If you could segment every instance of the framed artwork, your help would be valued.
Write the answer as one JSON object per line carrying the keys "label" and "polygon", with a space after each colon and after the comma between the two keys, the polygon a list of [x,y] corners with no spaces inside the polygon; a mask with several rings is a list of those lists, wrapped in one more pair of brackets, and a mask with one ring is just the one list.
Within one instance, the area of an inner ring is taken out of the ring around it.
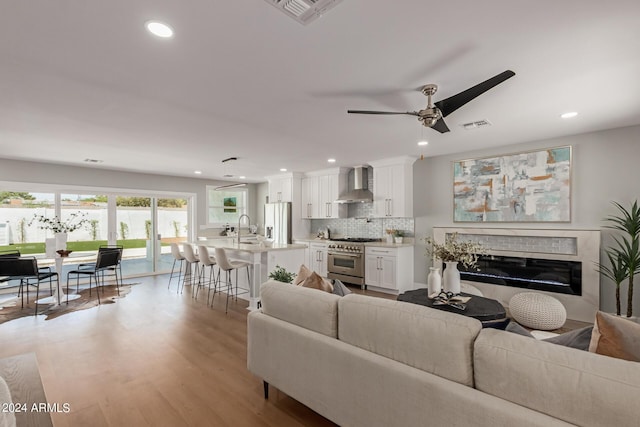
{"label": "framed artwork", "polygon": [[566,146],[501,156],[455,161],[453,165],[454,222],[571,222],[571,169],[572,151],[571,146]]}
{"label": "framed artwork", "polygon": [[224,211],[226,213],[234,213],[236,212],[237,204],[236,197],[226,197],[223,199]]}

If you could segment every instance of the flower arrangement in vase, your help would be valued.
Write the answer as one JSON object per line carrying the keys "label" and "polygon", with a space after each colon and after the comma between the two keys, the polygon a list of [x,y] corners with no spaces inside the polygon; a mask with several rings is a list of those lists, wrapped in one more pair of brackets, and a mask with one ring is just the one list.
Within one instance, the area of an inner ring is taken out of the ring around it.
{"label": "flower arrangement in vase", "polygon": [[34,216],[28,224],[30,226],[35,222],[41,223],[38,228],[47,230],[51,230],[54,234],[61,233],[67,233],[75,231],[87,225],[90,222],[85,218],[86,214],[79,211],[70,214],[68,219],[62,222],[56,215],[53,218],[42,215],[34,214]]}
{"label": "flower arrangement in vase", "polygon": [[468,269],[477,267],[478,256],[486,253],[484,247],[478,242],[468,240],[458,241],[458,233],[454,233],[445,237],[445,242],[441,244],[434,241],[433,237],[428,237],[424,240],[427,244],[427,254],[433,258],[433,266],[436,267],[436,259],[439,259],[446,264],[447,268],[443,271],[443,287],[445,291],[460,294],[460,274],[457,268],[458,262]]}
{"label": "flower arrangement in vase", "polygon": [[391,228],[385,230],[387,237],[386,235],[386,239],[387,243],[393,243],[395,234],[396,233],[396,229]]}

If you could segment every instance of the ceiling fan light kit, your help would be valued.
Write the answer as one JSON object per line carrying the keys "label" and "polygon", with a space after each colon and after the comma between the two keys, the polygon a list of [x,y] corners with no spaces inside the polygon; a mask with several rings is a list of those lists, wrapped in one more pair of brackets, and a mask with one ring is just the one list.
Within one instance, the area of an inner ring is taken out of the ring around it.
{"label": "ceiling fan light kit", "polygon": [[437,91],[437,85],[431,84],[424,85],[420,90],[428,99],[427,107],[422,110],[410,112],[391,112],[360,110],[348,110],[347,112],[351,114],[404,115],[410,115],[417,116],[422,125],[433,129],[441,133],[449,132],[450,130],[443,119],[467,103],[501,83],[514,76],[515,72],[507,70],[464,91],[433,104],[432,97]]}

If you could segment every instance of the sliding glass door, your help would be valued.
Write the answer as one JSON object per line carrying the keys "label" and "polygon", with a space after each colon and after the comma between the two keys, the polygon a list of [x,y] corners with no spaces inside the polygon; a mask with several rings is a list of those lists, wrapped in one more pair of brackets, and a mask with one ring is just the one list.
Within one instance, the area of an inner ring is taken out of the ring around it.
{"label": "sliding glass door", "polygon": [[51,218],[58,216],[63,222],[78,216],[87,220],[84,227],[69,233],[67,247],[76,252],[94,251],[102,245],[121,245],[123,249],[122,269],[125,276],[169,272],[173,263],[170,247],[171,243],[188,241],[188,236],[194,236],[191,222],[192,214],[192,196],[172,196],[136,193],[114,194],[86,191],[80,192],[56,191],[46,192],[28,191],[10,191],[15,189],[0,187],[0,250],[18,249],[23,254],[45,254],[45,239],[53,237],[52,232],[42,228],[36,216]]}

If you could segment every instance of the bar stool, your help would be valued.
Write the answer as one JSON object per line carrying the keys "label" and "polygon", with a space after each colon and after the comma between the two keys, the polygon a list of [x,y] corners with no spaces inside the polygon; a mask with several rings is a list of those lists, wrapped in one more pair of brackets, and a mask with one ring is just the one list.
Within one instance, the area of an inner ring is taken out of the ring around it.
{"label": "bar stool", "polygon": [[[193,246],[186,242],[183,246],[183,252],[185,260],[187,263],[187,267],[190,281],[190,285],[196,284],[195,279],[197,277],[199,277],[199,272],[198,265],[200,261],[198,255],[195,254]],[[185,283],[187,279],[187,272],[185,269],[185,275],[183,281],[183,289]],[[195,263],[195,273],[192,269],[192,267]]]}
{"label": "bar stool", "polygon": [[180,251],[178,243],[171,243],[171,253],[174,259],[171,271],[169,280],[168,289],[170,289],[171,280],[172,280],[176,263],[179,261],[180,263],[178,274],[178,279],[177,294],[180,290],[180,279],[182,275],[182,270],[185,259],[184,254]]}
{"label": "bar stool", "polygon": [[[220,270],[225,271],[226,275],[227,291],[227,295],[225,313],[228,313],[228,304],[229,296],[233,289],[233,284],[231,281],[231,271],[236,270],[236,275],[235,288],[236,286],[235,299],[237,300],[238,273],[238,269],[245,267],[247,268],[248,283],[251,284],[249,267],[251,263],[246,261],[236,260],[229,260],[227,256],[224,248],[215,248],[215,259]],[[218,280],[214,287],[214,293],[211,302],[212,307],[219,282],[221,281]]]}
{"label": "bar stool", "polygon": [[[208,283],[208,287],[207,302],[208,303],[211,290],[211,283],[214,282],[214,293],[215,291],[216,279],[214,273],[214,267],[217,263],[216,258],[210,255],[207,247],[202,245],[198,246],[198,256],[202,265],[200,270],[200,274],[199,283],[205,284],[206,280],[205,271],[208,266],[210,270]],[[197,299],[198,290],[200,286],[197,287],[195,299]],[[219,279],[219,271],[218,273],[218,281]]]}

